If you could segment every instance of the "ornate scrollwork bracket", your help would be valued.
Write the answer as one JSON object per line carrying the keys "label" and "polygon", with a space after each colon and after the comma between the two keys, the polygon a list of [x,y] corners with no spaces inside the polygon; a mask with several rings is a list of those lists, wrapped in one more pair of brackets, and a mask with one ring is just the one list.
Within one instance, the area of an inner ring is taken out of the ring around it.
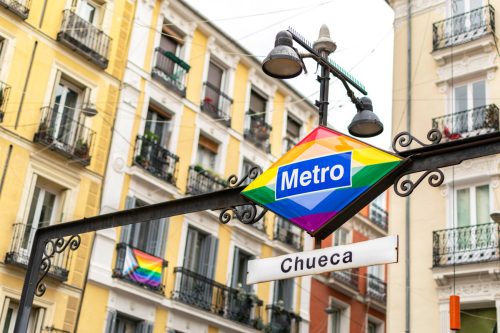
{"label": "ornate scrollwork bracket", "polygon": [[81,241],[80,235],[72,235],[69,239],[59,238],[46,242],[40,267],[40,276],[37,282],[35,294],[36,296],[40,297],[44,295],[47,289],[45,284],[43,281],[46,276],[49,272],[52,266],[52,261],[55,255],[62,253],[69,247],[70,251],[74,251],[79,248]]}
{"label": "ornate scrollwork bracket", "polygon": [[412,135],[408,132],[401,132],[395,136],[392,143],[392,147],[395,152],[399,154],[403,152],[399,147],[406,148],[410,146],[414,141],[423,147],[439,144],[442,138],[442,133],[436,128],[432,128],[427,134],[427,139],[432,143],[428,144],[424,143]]}
{"label": "ornate scrollwork bracket", "polygon": [[[219,216],[219,221],[224,224],[227,224],[234,217],[244,224],[253,224],[257,222],[262,219],[265,214],[268,210],[264,208],[260,213],[258,209],[259,206],[254,203],[250,202],[248,204],[237,206],[232,206],[222,210]],[[229,187],[234,188],[243,185],[246,181],[255,179],[262,173],[262,169],[257,166],[250,169],[247,174],[240,179],[235,175],[230,176],[227,181]]]}
{"label": "ornate scrollwork bracket", "polygon": [[432,169],[425,171],[414,183],[410,178],[402,180],[405,175],[399,177],[394,184],[394,189],[396,194],[402,197],[409,196],[422,181],[428,176],[428,183],[433,187],[437,187],[441,185],[444,180],[444,176],[443,172],[439,169]]}

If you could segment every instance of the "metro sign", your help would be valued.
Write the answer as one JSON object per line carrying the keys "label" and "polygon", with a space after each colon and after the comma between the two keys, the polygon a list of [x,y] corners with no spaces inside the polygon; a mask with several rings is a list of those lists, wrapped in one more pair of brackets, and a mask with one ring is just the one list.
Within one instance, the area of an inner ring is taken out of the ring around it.
{"label": "metro sign", "polygon": [[353,138],[320,125],[245,188],[241,193],[247,198],[281,216],[316,237],[325,238],[391,185],[398,174],[397,171],[408,161]]}

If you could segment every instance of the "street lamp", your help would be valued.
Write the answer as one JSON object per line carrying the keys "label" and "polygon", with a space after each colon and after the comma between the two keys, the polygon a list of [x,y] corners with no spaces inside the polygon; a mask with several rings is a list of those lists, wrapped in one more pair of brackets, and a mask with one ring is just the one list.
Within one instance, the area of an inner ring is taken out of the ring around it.
{"label": "street lamp", "polygon": [[[302,70],[307,71],[302,58],[313,58],[321,67],[321,75],[317,77],[320,84],[320,97],[316,104],[319,108],[320,118],[320,124],[327,127],[328,101],[329,83],[330,73],[339,79],[343,84],[351,100],[356,107],[357,112],[348,128],[350,134],[359,137],[373,137],[383,132],[383,125],[374,112],[371,100],[367,97],[357,98],[349,86],[348,82],[361,92],[366,95],[366,92],[356,80],[350,77],[348,73],[337,67],[329,61],[328,56],[336,50],[336,45],[330,37],[329,31],[327,25],[322,25],[320,29],[319,38],[312,45],[299,35],[289,28],[287,31],[281,31],[276,35],[275,46],[264,60],[262,66],[263,72],[272,77],[280,79],[286,79],[293,78],[301,74]],[[310,53],[299,53],[297,49],[292,46],[294,40]]]}

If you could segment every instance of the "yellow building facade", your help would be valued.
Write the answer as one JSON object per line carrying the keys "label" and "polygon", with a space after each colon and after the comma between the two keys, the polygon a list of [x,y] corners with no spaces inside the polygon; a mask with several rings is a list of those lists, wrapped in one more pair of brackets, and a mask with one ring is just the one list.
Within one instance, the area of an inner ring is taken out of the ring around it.
{"label": "yellow building facade", "polygon": [[[101,213],[111,212],[218,190],[226,187],[229,175],[244,175],[256,166],[265,169],[319,123],[316,108],[284,82],[267,77],[261,70],[260,60],[253,57],[235,41],[182,1],[139,0],[135,2],[133,26],[129,39],[128,57],[124,62],[124,71],[102,197]],[[267,328],[276,331],[283,329],[292,332],[308,332],[309,320],[310,277],[306,277],[249,286],[245,284],[246,264],[249,259],[274,256],[312,248],[311,239],[295,227],[269,213],[256,225],[244,225],[233,218],[227,225],[219,222],[219,212],[205,211],[96,233],[78,325],[77,332],[256,332]]]}
{"label": "yellow building facade", "polygon": [[[500,281],[499,226],[490,215],[500,210],[499,169],[499,156],[488,156],[463,162],[458,166],[443,169],[445,180],[440,187],[434,188],[423,182],[409,197],[409,203],[393,194],[391,198],[389,233],[401,235],[399,264],[389,266],[388,278],[387,332],[449,332],[449,296],[455,294],[461,297],[461,312],[462,332],[493,332],[500,319]],[[426,143],[427,132],[433,127],[441,132],[443,142],[499,131],[499,103],[500,81],[497,71],[499,63],[497,41],[495,11],[500,5],[499,1],[389,1],[395,12],[393,112],[393,135],[406,130]],[[410,259],[404,257],[409,243]],[[408,20],[408,3],[411,7],[411,21]],[[404,297],[408,286],[410,297]],[[410,62],[410,78],[406,67]],[[408,263],[409,275],[404,272]],[[415,182],[419,175],[411,177]],[[405,221],[410,224],[406,231]],[[409,92],[412,96],[408,105]]]}
{"label": "yellow building facade", "polygon": [[[20,294],[35,230],[40,227],[99,214],[103,182],[125,61],[127,54],[127,40],[132,21],[134,5],[128,1],[62,0],[57,1],[0,0],[0,210],[2,214],[2,231],[0,239],[0,331],[12,332],[18,309]],[[83,234],[80,249],[72,254],[65,252],[55,257],[46,280],[47,290],[44,296],[36,299],[30,320],[30,332],[75,332],[88,268],[88,262],[93,235]]]}

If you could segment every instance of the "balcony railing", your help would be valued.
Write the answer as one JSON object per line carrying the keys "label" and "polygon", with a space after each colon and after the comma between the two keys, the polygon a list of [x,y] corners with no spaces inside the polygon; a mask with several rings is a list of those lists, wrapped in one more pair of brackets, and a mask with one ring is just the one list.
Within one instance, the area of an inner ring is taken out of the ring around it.
{"label": "balcony railing", "polygon": [[207,170],[204,170],[201,166],[195,165],[197,166],[190,166],[188,174],[188,181],[186,193],[188,194],[195,195],[213,192],[223,189],[227,187],[227,181],[214,174]]}
{"label": "balcony railing", "polygon": [[289,136],[286,136],[283,140],[283,153],[285,153],[287,152],[295,146],[296,146],[299,140],[297,139],[299,138],[293,138]]}
{"label": "balcony railing", "polygon": [[24,20],[28,17],[30,9],[31,4],[31,0],[0,0],[0,6],[2,6],[9,10],[20,17]]}
{"label": "balcony railing", "polygon": [[57,36],[57,40],[83,56],[93,63],[103,69],[107,68],[108,64],[108,58],[111,41],[110,37],[87,21],[79,16],[71,10],[63,10],[63,19],[61,29]]}
{"label": "balcony railing", "polygon": [[356,269],[348,269],[339,271],[335,271],[331,273],[331,277],[335,280],[356,290],[358,290],[359,282],[359,269],[355,268]]}
{"label": "balcony railing", "polygon": [[151,174],[173,185],[176,184],[179,157],[163,147],[153,139],[147,136],[137,136],[135,150],[134,164],[141,167]]}
{"label": "balcony railing", "polygon": [[[9,251],[6,254],[5,262],[8,264],[18,265],[26,268],[28,264],[36,228],[33,228],[29,225],[22,223],[17,223],[13,225],[13,235]],[[48,273],[52,277],[61,281],[67,281],[71,262],[72,251],[67,249],[61,253],[55,253],[51,262],[51,266]]]}
{"label": "balcony railing", "polygon": [[186,74],[189,72],[190,66],[172,52],[166,51],[160,48],[155,48],[154,63],[152,71],[152,77],[168,88],[171,89],[182,97],[186,97],[186,89],[185,84]]}
{"label": "balcony railing", "polygon": [[303,231],[289,222],[278,216],[276,216],[275,224],[274,229],[274,240],[278,240],[286,244],[291,246],[297,250],[302,251],[303,247],[302,239]]}
{"label": "balcony railing", "polygon": [[233,101],[230,97],[223,93],[220,89],[208,82],[204,82],[204,97],[201,103],[201,109],[202,111],[218,121],[229,127],[231,125],[230,110]]}
{"label": "balcony railing", "polygon": [[224,285],[182,267],[177,267],[173,269],[176,276],[175,287],[172,296],[173,299],[203,310],[207,311],[232,321],[257,328],[261,323],[261,307],[263,302],[254,295],[245,292],[241,289],[235,289]]}
{"label": "balcony railing", "polygon": [[375,203],[371,203],[369,207],[369,211],[370,219],[373,223],[381,228],[386,231],[388,231],[388,212],[376,204]]}
{"label": "balcony railing", "polygon": [[384,281],[377,277],[373,275],[369,274],[367,277],[367,295],[381,303],[385,304],[386,302],[386,284]]}
{"label": "balcony railing", "polygon": [[0,122],[2,122],[4,117],[5,111],[9,96],[11,87],[5,83],[4,83],[0,81]]}
{"label": "balcony railing", "polygon": [[135,248],[125,243],[119,243],[117,246],[117,256],[116,265],[113,271],[113,277],[119,278],[123,280],[150,290],[163,294],[164,286],[163,282],[164,278],[164,268],[168,266],[168,262],[162,258],[157,257]]}
{"label": "balcony railing", "polygon": [[454,45],[458,45],[480,38],[480,37],[490,33],[494,36],[495,34],[495,25],[494,8],[490,5],[489,5],[437,22],[433,24],[433,49],[436,50]]}
{"label": "balcony railing", "polygon": [[266,308],[269,312],[270,321],[264,331],[268,333],[299,333],[299,324],[302,319],[299,315],[294,313],[295,312],[285,310],[282,305],[278,304],[273,304],[271,305],[267,305]]}
{"label": "balcony railing", "polygon": [[50,149],[57,151],[65,156],[76,160],[83,165],[86,166],[90,164],[91,158],[90,154],[92,149],[95,132],[84,126],[82,122],[73,119],[71,113],[64,111],[59,113],[54,107],[45,107],[41,109],[42,117],[37,131],[34,137],[34,141],[50,147]]}
{"label": "balcony railing", "polygon": [[257,115],[253,110],[249,110],[248,115],[250,118],[250,124],[249,128],[245,129],[244,135],[245,139],[253,143],[257,147],[263,150],[268,153],[270,153],[271,146],[270,145],[270,135],[272,128],[270,125],[265,122],[265,118],[261,115]]}
{"label": "balcony railing", "polygon": [[436,231],[433,232],[433,267],[438,267],[456,264],[466,264],[490,261],[496,261],[500,260],[499,248],[500,229],[500,225],[496,223],[489,223]]}
{"label": "balcony railing", "polygon": [[455,113],[448,115],[435,118],[432,119],[432,127],[440,130],[443,135],[443,140],[453,140],[499,131],[499,109],[494,103],[489,105],[483,106],[468,110]]}

